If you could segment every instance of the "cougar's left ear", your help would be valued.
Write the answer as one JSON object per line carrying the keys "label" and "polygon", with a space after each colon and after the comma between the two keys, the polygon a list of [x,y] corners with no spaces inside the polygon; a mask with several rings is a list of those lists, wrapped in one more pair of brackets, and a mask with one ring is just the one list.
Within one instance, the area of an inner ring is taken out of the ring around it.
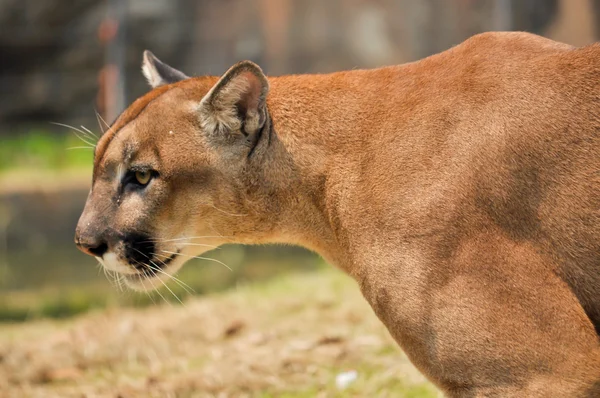
{"label": "cougar's left ear", "polygon": [[187,79],[189,77],[179,70],[175,69],[159,60],[156,56],[148,50],[145,50],[143,54],[142,71],[148,82],[153,89],[164,84],[168,84]]}
{"label": "cougar's left ear", "polygon": [[267,118],[266,99],[269,88],[269,84],[266,77],[259,66],[249,61],[244,61],[235,65],[228,70],[205,96],[200,103],[200,118],[204,130],[210,134],[223,134],[234,135],[241,134],[247,137],[251,136],[263,127]]}

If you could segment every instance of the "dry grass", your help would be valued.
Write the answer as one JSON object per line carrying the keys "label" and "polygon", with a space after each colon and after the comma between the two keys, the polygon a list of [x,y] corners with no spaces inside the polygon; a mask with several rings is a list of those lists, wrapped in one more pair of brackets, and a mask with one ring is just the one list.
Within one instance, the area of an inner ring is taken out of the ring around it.
{"label": "dry grass", "polygon": [[[435,397],[438,393],[409,363],[364,301],[353,282],[335,270],[307,274],[297,274],[263,284],[246,286],[222,294],[187,300],[184,306],[163,305],[144,309],[116,309],[93,313],[66,321],[39,321],[0,326],[0,396],[15,397],[327,397]],[[346,370],[358,370],[358,379],[347,388],[340,391],[335,384],[335,375]]]}

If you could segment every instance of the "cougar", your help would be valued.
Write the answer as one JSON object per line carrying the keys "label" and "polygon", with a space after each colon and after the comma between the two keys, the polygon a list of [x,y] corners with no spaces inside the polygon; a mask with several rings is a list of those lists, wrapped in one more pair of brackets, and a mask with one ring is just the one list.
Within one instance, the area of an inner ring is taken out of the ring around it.
{"label": "cougar", "polygon": [[416,367],[450,397],[600,397],[600,45],[576,48],[527,33],[484,33],[446,51],[413,63],[370,70],[356,70],[327,74],[266,77],[257,65],[246,60],[233,66],[222,76],[189,77],[145,51],[142,70],[153,89],[130,105],[105,132],[95,148],[92,187],[74,238],[79,249],[100,259],[105,267],[122,275],[133,289],[151,289],[191,258],[228,241],[247,244],[282,242],[311,248],[352,276],[375,312]]}

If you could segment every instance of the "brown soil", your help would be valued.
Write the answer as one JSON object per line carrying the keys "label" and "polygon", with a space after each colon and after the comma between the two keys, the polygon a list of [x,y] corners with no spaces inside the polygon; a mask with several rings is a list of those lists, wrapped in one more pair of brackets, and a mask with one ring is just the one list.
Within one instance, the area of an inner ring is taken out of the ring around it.
{"label": "brown soil", "polygon": [[[0,326],[0,396],[5,397],[327,397],[434,397],[438,394],[412,366],[374,315],[351,280],[335,270],[308,274],[292,275],[265,284],[245,286],[222,294],[187,300],[182,307],[162,304],[141,310],[118,308],[92,313],[65,321],[46,320]],[[336,374],[355,369],[359,377],[345,389],[336,388]]]}

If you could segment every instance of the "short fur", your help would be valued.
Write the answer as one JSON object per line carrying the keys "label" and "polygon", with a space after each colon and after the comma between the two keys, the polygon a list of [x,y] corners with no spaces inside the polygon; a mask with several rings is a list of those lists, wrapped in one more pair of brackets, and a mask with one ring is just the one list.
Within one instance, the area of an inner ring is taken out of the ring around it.
{"label": "short fur", "polygon": [[[223,78],[197,77],[162,86],[136,101],[101,139],[96,152],[94,185],[77,230],[77,242],[84,248],[103,239],[117,253],[123,231],[145,231],[168,251],[198,255],[207,247],[178,245],[172,239],[216,245],[231,241],[243,243],[287,242],[313,249],[354,277],[370,305],[411,360],[429,379],[451,397],[600,397],[600,64],[600,45],[576,48],[526,33],[488,33],[478,35],[447,51],[414,63],[371,70],[265,78],[258,67],[248,62],[233,67]],[[117,166],[127,167],[138,161],[152,166],[159,174],[143,191],[118,195]],[[180,259],[165,270],[174,273],[186,260]]]}

